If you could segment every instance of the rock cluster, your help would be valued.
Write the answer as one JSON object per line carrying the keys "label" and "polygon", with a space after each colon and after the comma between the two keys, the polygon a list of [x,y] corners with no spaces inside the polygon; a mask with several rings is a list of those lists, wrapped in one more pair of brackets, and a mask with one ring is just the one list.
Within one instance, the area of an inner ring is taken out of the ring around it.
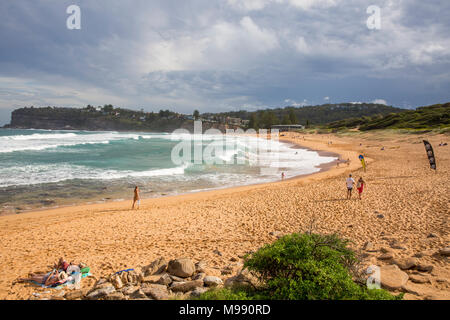
{"label": "rock cluster", "polygon": [[59,299],[76,300],[84,299],[93,300],[158,300],[195,298],[212,288],[223,287],[232,287],[240,285],[245,286],[257,284],[257,279],[250,274],[247,270],[242,270],[242,263],[237,263],[231,264],[221,270],[220,269],[208,267],[204,261],[200,261],[195,264],[190,258],[180,258],[168,261],[163,258],[159,258],[148,265],[143,267],[111,274],[98,280],[93,287],[86,291],[79,290],[68,292]]}

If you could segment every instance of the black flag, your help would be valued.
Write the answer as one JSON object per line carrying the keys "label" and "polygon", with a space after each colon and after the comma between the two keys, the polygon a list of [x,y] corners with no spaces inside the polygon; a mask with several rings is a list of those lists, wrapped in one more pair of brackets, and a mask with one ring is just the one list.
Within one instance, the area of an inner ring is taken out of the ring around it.
{"label": "black flag", "polygon": [[431,169],[437,170],[436,169],[436,160],[435,158],[433,149],[431,145],[428,141],[424,140],[423,140],[427,154],[430,164]]}

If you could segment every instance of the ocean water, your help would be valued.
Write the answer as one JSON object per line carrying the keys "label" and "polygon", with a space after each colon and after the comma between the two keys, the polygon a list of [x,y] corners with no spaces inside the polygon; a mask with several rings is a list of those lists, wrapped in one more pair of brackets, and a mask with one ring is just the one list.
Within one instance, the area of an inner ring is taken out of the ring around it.
{"label": "ocean water", "polygon": [[[0,213],[15,213],[40,207],[53,207],[63,205],[132,199],[134,185],[140,186],[142,198],[147,198],[213,189],[275,181],[280,179],[281,172],[285,172],[286,178],[319,171],[318,165],[334,161],[335,157],[322,157],[316,152],[298,148],[290,144],[245,136],[202,135],[128,132],[102,132],[0,129]],[[174,161],[172,154],[173,149],[182,145],[184,151],[178,153],[179,157]],[[195,161],[194,155],[201,155],[199,160]]]}

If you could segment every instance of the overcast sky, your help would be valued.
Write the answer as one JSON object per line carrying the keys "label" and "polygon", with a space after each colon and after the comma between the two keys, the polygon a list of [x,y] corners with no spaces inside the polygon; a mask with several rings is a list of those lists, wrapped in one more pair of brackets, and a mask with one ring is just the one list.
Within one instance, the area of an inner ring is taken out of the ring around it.
{"label": "overcast sky", "polygon": [[[185,113],[198,109],[202,112],[213,112],[235,110],[345,102],[380,102],[400,107],[412,107],[450,101],[450,0],[438,0],[246,0],[158,1],[150,0],[8,0],[0,3],[0,125],[9,123],[11,109],[27,106],[78,106],[112,104],[116,106],[157,111],[163,108]],[[73,3],[81,7],[81,30],[70,30],[66,28],[67,7]],[[366,11],[371,4],[381,8],[381,30],[370,30],[365,23],[370,15]]]}

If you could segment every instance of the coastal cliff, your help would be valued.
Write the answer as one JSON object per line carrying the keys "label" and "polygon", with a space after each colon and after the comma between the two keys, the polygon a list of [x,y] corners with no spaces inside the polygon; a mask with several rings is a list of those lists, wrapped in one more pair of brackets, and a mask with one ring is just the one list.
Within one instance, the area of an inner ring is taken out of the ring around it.
{"label": "coastal cliff", "polygon": [[[13,110],[11,117],[11,123],[5,128],[22,129],[76,130],[101,131],[137,131],[160,132],[171,132],[177,129],[182,128],[192,132],[194,127],[194,121],[186,116],[168,111],[162,111],[158,113],[147,113],[124,109],[102,108],[104,109],[86,108],[82,109],[49,107],[45,108],[24,108]],[[237,129],[239,126],[203,121],[203,131],[212,128],[218,129],[223,132],[227,129]]]}

